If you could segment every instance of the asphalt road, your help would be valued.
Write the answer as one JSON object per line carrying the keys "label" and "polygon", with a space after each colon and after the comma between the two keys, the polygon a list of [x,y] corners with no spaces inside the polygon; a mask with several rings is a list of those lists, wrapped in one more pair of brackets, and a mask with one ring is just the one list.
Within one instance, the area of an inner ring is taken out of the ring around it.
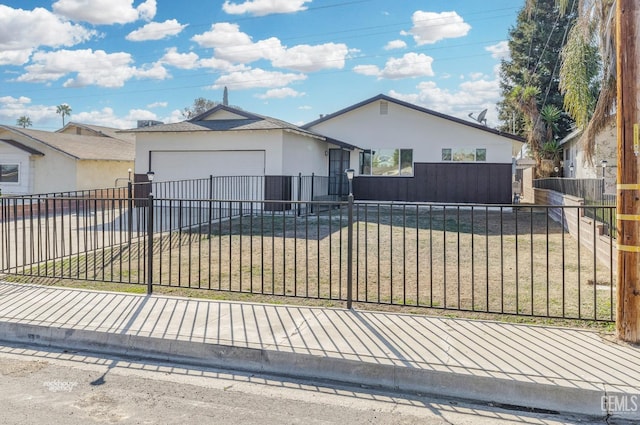
{"label": "asphalt road", "polygon": [[72,353],[19,346],[0,346],[0,424],[11,424],[265,424],[419,424],[423,425],[450,424],[458,425],[521,424],[606,424],[604,418],[592,419],[505,409],[422,395],[395,394],[362,387],[356,388],[254,375],[244,373],[174,365],[131,359],[101,356],[89,353]]}

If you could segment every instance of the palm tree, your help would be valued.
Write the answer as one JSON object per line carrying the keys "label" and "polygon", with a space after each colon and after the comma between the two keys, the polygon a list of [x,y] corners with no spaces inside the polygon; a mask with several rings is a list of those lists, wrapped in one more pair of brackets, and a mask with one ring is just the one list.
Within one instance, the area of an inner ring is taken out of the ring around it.
{"label": "palm tree", "polygon": [[64,103],[59,105],[56,108],[56,113],[61,115],[62,117],[62,122],[64,128],[65,122],[65,116],[70,116],[72,111],[70,106],[68,104]]}
{"label": "palm tree", "polygon": [[24,116],[24,115],[17,119],[16,124],[17,125],[23,127],[23,128],[30,127],[33,125],[31,120],[28,116]]}
{"label": "palm tree", "polygon": [[[595,149],[595,137],[611,123],[615,115],[615,106],[617,93],[616,84],[615,32],[616,22],[615,14],[616,0],[556,0],[558,6],[563,13],[578,13],[576,23],[569,33],[567,41],[562,53],[560,76],[560,87],[565,97],[565,108],[579,128],[583,129],[582,141],[586,159],[592,163]],[[527,5],[534,7],[537,0],[527,0]]]}

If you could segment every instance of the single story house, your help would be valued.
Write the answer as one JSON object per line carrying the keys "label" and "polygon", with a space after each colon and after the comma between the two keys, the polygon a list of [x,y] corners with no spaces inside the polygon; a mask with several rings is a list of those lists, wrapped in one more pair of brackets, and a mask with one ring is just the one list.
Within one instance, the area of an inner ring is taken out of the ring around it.
{"label": "single story house", "polygon": [[73,122],[68,122],[63,128],[56,131],[56,133],[70,134],[84,136],[108,137],[109,138],[122,140],[133,144],[135,141],[135,136],[128,133],[122,133],[120,129],[90,124],[85,124]]}
{"label": "single story house", "polygon": [[65,132],[49,132],[5,125],[0,125],[0,189],[4,195],[21,195],[115,187],[117,179],[128,179],[128,170],[134,166],[134,143],[130,140],[105,136],[69,134]]}
{"label": "single story house", "polygon": [[615,194],[616,190],[617,168],[617,128],[614,123],[595,137],[595,150],[592,163],[589,163],[586,159],[581,141],[582,131],[578,129],[574,130],[559,142],[563,150],[563,173],[564,177],[582,179],[605,178],[605,192]]}
{"label": "single story house", "polygon": [[499,131],[478,123],[453,117],[381,94],[304,125],[303,129],[359,147],[347,157],[338,158],[343,161],[339,169],[351,167],[356,170],[353,188],[355,198],[363,200],[382,200],[481,203],[512,203],[513,160],[525,142],[521,137]]}
{"label": "single story house", "polygon": [[[219,104],[213,108],[186,121],[142,127],[125,131],[136,135],[136,149],[135,178],[137,182],[146,181],[146,173],[152,170],[156,182],[198,179],[210,176],[259,176],[265,179],[264,199],[284,199],[290,192],[290,176],[303,175],[327,176],[330,168],[337,165],[330,162],[334,151],[353,152],[357,147],[277,119],[248,112],[235,107]],[[344,167],[340,164],[340,174],[344,174]],[[244,197],[244,193],[237,193],[237,197]],[[140,193],[135,196],[145,195]]]}

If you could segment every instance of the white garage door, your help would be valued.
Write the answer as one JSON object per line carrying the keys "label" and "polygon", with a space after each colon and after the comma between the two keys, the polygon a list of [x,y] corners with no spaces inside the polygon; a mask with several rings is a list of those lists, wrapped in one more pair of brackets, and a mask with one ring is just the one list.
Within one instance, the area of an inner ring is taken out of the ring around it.
{"label": "white garage door", "polygon": [[205,178],[210,175],[217,176],[263,176],[265,172],[265,151],[259,150],[245,150],[241,151],[152,151],[151,156],[151,167],[155,174],[156,181],[169,181]]}

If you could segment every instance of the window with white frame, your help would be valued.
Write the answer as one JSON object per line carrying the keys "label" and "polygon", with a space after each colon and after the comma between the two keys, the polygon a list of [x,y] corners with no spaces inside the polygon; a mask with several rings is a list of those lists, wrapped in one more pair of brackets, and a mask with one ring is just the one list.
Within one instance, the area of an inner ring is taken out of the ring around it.
{"label": "window with white frame", "polygon": [[360,175],[379,176],[413,176],[413,149],[397,149],[391,148],[389,149],[373,149],[365,150],[360,153]]}
{"label": "window with white frame", "polygon": [[19,183],[19,164],[0,164],[0,183]]}
{"label": "window with white frame", "polygon": [[474,162],[481,162],[486,161],[486,148],[443,148],[441,152],[442,154],[442,161]]}

